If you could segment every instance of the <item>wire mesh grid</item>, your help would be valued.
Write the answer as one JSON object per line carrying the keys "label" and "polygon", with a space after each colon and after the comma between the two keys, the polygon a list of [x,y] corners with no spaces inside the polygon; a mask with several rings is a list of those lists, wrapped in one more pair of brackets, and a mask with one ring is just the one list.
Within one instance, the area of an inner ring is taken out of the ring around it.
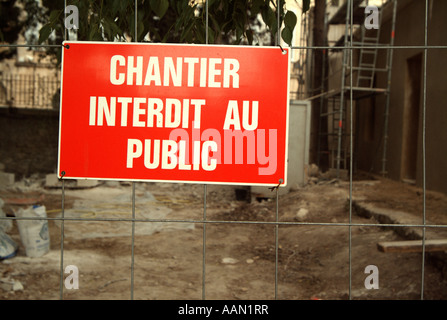
{"label": "wire mesh grid", "polygon": [[[321,226],[348,227],[348,241],[349,284],[349,299],[352,299],[352,227],[391,227],[395,228],[414,227],[422,229],[421,281],[420,298],[424,300],[424,275],[426,262],[426,229],[446,229],[447,225],[439,224],[427,224],[426,219],[426,125],[427,93],[427,58],[429,50],[440,49],[447,49],[445,45],[428,45],[428,29],[429,1],[425,0],[425,8],[424,45],[393,46],[387,45],[374,45],[378,49],[391,49],[400,50],[423,49],[423,87],[422,110],[422,165],[423,171],[422,182],[423,198],[422,211],[422,220],[420,224],[370,223],[356,223],[352,222],[353,208],[353,160],[351,156],[349,166],[349,221],[345,223],[329,222],[287,222],[279,220],[280,204],[279,188],[275,188],[275,221],[248,221],[210,220],[207,216],[207,184],[203,185],[203,214],[202,219],[146,219],[136,218],[136,199],[135,182],[131,182],[131,218],[93,218],[85,217],[81,218],[65,217],[65,210],[66,205],[65,200],[66,196],[65,179],[61,178],[62,185],[61,194],[61,216],[56,218],[45,217],[40,219],[47,221],[60,221],[61,225],[60,236],[60,282],[59,293],[60,299],[64,299],[64,245],[65,233],[64,226],[66,221],[81,221],[85,222],[104,221],[131,222],[131,231],[130,294],[130,299],[134,300],[135,266],[135,227],[137,223],[195,223],[203,226],[202,251],[202,300],[206,299],[206,286],[207,226],[217,224],[269,225],[275,228],[274,240],[275,244],[275,265],[274,288],[274,298],[279,300],[278,291],[278,255],[279,246],[278,235],[280,226]],[[331,49],[331,46],[323,46],[301,45],[299,46],[291,46],[291,50],[322,50]],[[351,155],[353,151],[353,124],[352,89],[350,91],[351,96],[349,109],[351,113],[350,129],[350,145]],[[1,47],[61,47],[57,45],[6,45],[2,44]],[[352,44],[352,38],[351,42],[338,48],[348,52],[359,48]],[[208,0],[206,3],[206,44],[208,44]],[[39,218],[0,217],[1,219],[22,220],[38,220]],[[135,0],[135,34],[137,34],[137,0]],[[353,55],[349,54],[349,65],[353,65]],[[278,31],[277,35],[276,44],[280,45],[280,35]],[[353,7],[353,0],[347,0],[348,6]],[[353,18],[351,9],[351,31]],[[65,40],[67,37],[67,30],[65,30]],[[280,21],[278,9],[278,22]],[[65,8],[68,5],[64,1]],[[350,78],[352,88],[352,76]]]}

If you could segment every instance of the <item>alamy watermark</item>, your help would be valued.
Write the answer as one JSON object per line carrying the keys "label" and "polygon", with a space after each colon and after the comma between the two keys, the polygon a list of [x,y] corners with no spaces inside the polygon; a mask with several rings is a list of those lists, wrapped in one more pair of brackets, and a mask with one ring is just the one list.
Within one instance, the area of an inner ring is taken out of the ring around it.
{"label": "alamy watermark", "polygon": [[[76,5],[70,5],[65,8],[66,16],[64,22],[65,28],[69,30],[75,30],[79,29],[79,11]],[[367,265],[363,273],[370,274],[365,278],[364,285],[366,289],[379,289],[379,271],[377,266],[373,265]],[[365,18],[364,25],[366,29],[379,29],[379,9],[375,6],[367,6],[365,9]],[[66,289],[79,289],[79,271],[77,266],[73,265],[68,265],[65,269],[65,273],[68,274],[64,283]],[[135,152],[133,151],[135,146],[131,144],[129,148],[131,151],[131,156],[128,160],[128,166],[129,168],[129,159],[131,163],[133,158],[141,156],[142,152],[142,144]],[[181,136],[185,132],[175,131],[175,135]],[[269,155],[271,155],[274,150],[270,150]],[[221,163],[221,159],[218,159],[217,163]],[[245,120],[242,124],[246,125]],[[216,140],[220,142],[221,138]],[[257,104],[254,108],[257,109]],[[270,136],[273,133],[269,132]],[[130,162],[130,168],[132,165]],[[276,167],[275,163],[273,167]],[[264,161],[268,163],[269,161]],[[252,123],[253,125],[253,118]]]}
{"label": "alamy watermark", "polygon": [[[75,30],[79,29],[79,11],[77,6],[73,5],[68,5],[65,9],[66,16],[64,22],[65,28],[69,30],[75,29]],[[365,13],[366,17],[364,23],[365,29],[379,29],[379,10],[377,6],[368,5],[365,9]]]}
{"label": "alamy watermark", "polygon": [[79,11],[76,5],[69,5],[65,8],[65,12],[66,16],[64,22],[65,28],[69,30],[75,29],[75,30],[79,29]]}
{"label": "alamy watermark", "polygon": [[364,23],[365,28],[368,29],[379,29],[379,10],[377,6],[369,6],[365,7],[365,13],[366,17]]}
{"label": "alamy watermark", "polygon": [[68,276],[65,279],[64,286],[65,284],[65,288],[70,290],[73,289],[79,289],[79,271],[77,266],[73,265],[68,265],[65,269],[65,273],[67,274],[68,272]]}
{"label": "alamy watermark", "polygon": [[[373,289],[379,289],[379,270],[377,266],[373,265],[369,265],[365,267],[364,273],[369,275],[364,279],[364,285],[367,290]],[[70,290],[75,289],[79,289],[79,271],[77,266],[73,265],[68,265],[65,269],[65,273],[68,274],[64,281],[65,288]]]}
{"label": "alamy watermark", "polygon": [[364,285],[366,289],[379,289],[379,271],[377,266],[373,265],[367,265],[365,269],[364,274],[369,274],[366,278],[364,282]]}

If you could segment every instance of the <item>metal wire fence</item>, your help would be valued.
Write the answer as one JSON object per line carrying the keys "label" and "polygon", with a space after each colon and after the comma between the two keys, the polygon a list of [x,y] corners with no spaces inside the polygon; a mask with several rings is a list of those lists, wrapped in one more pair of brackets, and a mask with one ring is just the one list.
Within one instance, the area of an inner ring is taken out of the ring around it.
{"label": "metal wire fence", "polygon": [[[428,224],[426,218],[426,134],[427,69],[428,51],[435,49],[447,49],[445,45],[428,46],[428,15],[429,1],[425,0],[425,10],[424,45],[399,46],[377,45],[377,49],[389,49],[404,50],[419,49],[423,50],[423,87],[422,110],[422,147],[423,151],[422,158],[423,175],[422,180],[423,199],[422,220],[420,224],[370,223],[353,223],[353,157],[350,158],[349,169],[349,221],[345,223],[327,222],[285,222],[279,220],[280,200],[278,188],[275,189],[275,221],[270,222],[262,221],[236,221],[210,220],[207,216],[207,184],[203,185],[203,212],[202,219],[146,219],[136,218],[135,197],[135,183],[131,183],[131,218],[74,218],[65,216],[66,200],[66,181],[62,176],[61,203],[61,216],[56,218],[43,218],[49,221],[61,221],[60,244],[60,282],[59,295],[62,300],[64,296],[64,244],[65,234],[64,225],[66,221],[81,221],[85,222],[102,221],[113,221],[130,222],[132,226],[131,237],[131,249],[130,276],[131,282],[130,299],[134,299],[135,268],[135,227],[137,223],[195,223],[203,226],[202,265],[202,299],[206,299],[206,281],[207,231],[207,226],[216,224],[273,225],[275,229],[275,257],[274,298],[278,299],[278,252],[279,248],[278,231],[280,226],[301,226],[305,225],[318,226],[348,227],[349,244],[348,242],[349,258],[349,298],[352,299],[352,227],[389,227],[398,228],[411,227],[422,228],[423,232],[422,241],[421,280],[420,297],[424,300],[424,276],[426,261],[426,229],[446,229],[447,225],[435,224]],[[329,46],[309,46],[292,46],[291,50],[324,50],[333,48]],[[352,99],[350,99],[351,105],[349,109],[351,113],[350,132],[350,145],[351,155],[353,152],[353,114]],[[9,81],[12,86],[28,81],[33,81],[33,79],[15,78],[3,78],[3,81]],[[353,45],[351,40],[350,44],[338,48],[343,50],[350,51],[360,48]],[[135,34],[137,34],[137,1],[135,1]],[[206,1],[206,32],[208,33],[208,1]],[[26,220],[27,218],[9,217],[4,219],[20,220]],[[35,47],[59,47],[56,45],[35,45]],[[29,45],[0,45],[8,47],[31,46]],[[50,101],[41,104],[47,107],[52,106]],[[23,101],[24,104],[34,104],[34,101]],[[280,37],[279,33],[275,43],[280,44]],[[348,64],[353,65],[352,53]],[[353,1],[348,0],[348,6],[353,6]],[[206,33],[206,44],[208,44],[208,35]],[[39,218],[28,218],[35,220]],[[353,20],[351,15],[351,25]],[[65,38],[68,36],[66,31]]]}
{"label": "metal wire fence", "polygon": [[55,76],[42,76],[38,74],[20,74],[2,73],[0,76],[0,106],[4,106],[20,108],[43,109],[59,109],[59,93],[60,81]]}

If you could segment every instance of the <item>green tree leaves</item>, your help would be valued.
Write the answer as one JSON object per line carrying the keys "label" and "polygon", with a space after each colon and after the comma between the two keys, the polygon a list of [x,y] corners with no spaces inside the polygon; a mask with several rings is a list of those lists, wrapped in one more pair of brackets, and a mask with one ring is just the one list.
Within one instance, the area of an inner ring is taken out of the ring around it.
{"label": "green tree leaves", "polygon": [[285,25],[281,33],[282,38],[287,44],[291,45],[292,40],[293,36],[293,31],[295,26],[297,22],[297,18],[295,14],[291,11],[289,11],[285,14],[284,21],[284,25]]}
{"label": "green tree leaves", "polygon": [[169,1],[167,0],[151,0],[150,3],[151,8],[160,19],[164,16],[169,7]]}
{"label": "green tree leaves", "polygon": [[302,8],[302,12],[304,13],[308,11],[310,8],[310,0],[303,0]]}
{"label": "green tree leaves", "polygon": [[[195,0],[137,0],[137,33],[136,37],[138,41],[193,43],[219,43],[238,44],[242,43],[257,44],[260,29],[255,27],[260,20],[265,24],[264,31],[271,34],[271,39],[275,39],[278,31],[278,26],[283,26],[281,37],[287,44],[291,45],[294,29],[298,19],[292,11],[285,11],[285,1],[281,1],[278,9],[276,0],[208,0],[208,3]],[[77,34],[77,40],[112,41],[116,40],[125,41],[135,41],[135,1],[131,0],[73,0],[67,1],[67,5],[72,4],[78,7],[80,24]],[[44,0],[44,5],[48,6],[47,20],[39,32],[39,44],[47,41],[54,30],[59,34],[59,39],[63,39],[64,29],[64,13],[60,3],[56,5],[53,0]],[[208,4],[208,30],[206,30],[206,19],[205,10]],[[303,6],[310,0],[303,0]]]}

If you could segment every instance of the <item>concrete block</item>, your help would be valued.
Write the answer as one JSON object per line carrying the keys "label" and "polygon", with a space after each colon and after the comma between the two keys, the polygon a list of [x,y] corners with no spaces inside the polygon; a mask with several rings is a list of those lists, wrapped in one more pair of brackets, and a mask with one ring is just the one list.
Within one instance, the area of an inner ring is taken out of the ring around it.
{"label": "concrete block", "polygon": [[46,176],[45,187],[62,187],[62,183],[58,178],[57,174],[47,174]]}
{"label": "concrete block", "polygon": [[343,169],[338,169],[338,173],[336,168],[329,168],[328,172],[327,172],[330,178],[334,178],[342,180],[347,180],[349,176],[348,171],[349,170]]}
{"label": "concrete block", "polygon": [[[287,179],[287,186],[278,188],[278,194],[286,194],[291,190],[307,183],[306,170],[309,165],[310,126],[311,112],[311,105],[309,101],[291,100],[289,112],[289,125],[288,148]],[[266,197],[276,197],[276,191],[272,192],[269,187],[259,186],[252,186],[252,193],[262,195]]]}
{"label": "concrete block", "polygon": [[15,180],[15,175],[12,173],[10,173],[0,172],[0,186],[8,186],[14,184]]}
{"label": "concrete block", "polygon": [[98,180],[90,180],[84,179],[81,179],[77,180],[77,187],[80,188],[90,188],[98,186],[99,184]]}

